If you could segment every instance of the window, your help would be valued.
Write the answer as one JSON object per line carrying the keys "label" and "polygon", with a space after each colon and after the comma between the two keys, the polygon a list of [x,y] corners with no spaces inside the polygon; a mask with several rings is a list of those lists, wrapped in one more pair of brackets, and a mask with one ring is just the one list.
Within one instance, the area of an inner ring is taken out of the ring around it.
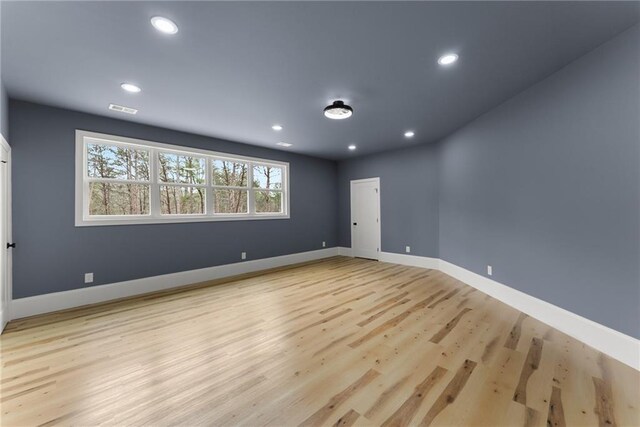
{"label": "window", "polygon": [[88,208],[90,216],[112,216],[145,215],[149,213],[150,173],[149,151],[118,145],[108,144],[87,143],[86,147],[87,179],[88,189]]}
{"label": "window", "polygon": [[253,165],[253,179],[254,195],[256,207],[256,212],[267,213],[281,213],[283,208],[282,205],[282,168],[269,165],[258,165]]}
{"label": "window", "polygon": [[158,180],[160,187],[160,214],[165,215],[184,215],[205,214],[206,191],[205,166],[206,162],[205,158],[158,151]]}
{"label": "window", "polygon": [[205,221],[289,218],[288,205],[288,163],[229,155],[210,151],[87,132],[77,130],[76,135],[76,226]]}
{"label": "window", "polygon": [[248,182],[248,164],[242,162],[218,159],[212,160],[212,179],[214,199],[214,213],[219,214],[231,214],[248,213],[248,189],[249,191]]}

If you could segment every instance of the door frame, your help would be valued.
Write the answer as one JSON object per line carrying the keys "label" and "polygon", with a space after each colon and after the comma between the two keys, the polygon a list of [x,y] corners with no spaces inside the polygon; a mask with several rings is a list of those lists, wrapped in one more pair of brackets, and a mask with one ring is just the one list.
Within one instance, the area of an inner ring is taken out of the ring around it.
{"label": "door frame", "polygon": [[0,247],[0,250],[6,250],[6,264],[5,279],[8,292],[7,293],[8,298],[6,304],[6,310],[2,312],[2,307],[0,307],[0,332],[1,334],[8,321],[12,320],[12,258],[13,252],[6,247],[7,242],[12,242],[12,198],[11,147],[2,134],[0,134],[0,147],[7,151],[6,166],[7,164],[6,173],[6,213],[5,217],[6,241],[0,243],[4,247]]}
{"label": "door frame", "polygon": [[378,246],[377,255],[377,259],[379,262],[381,250],[381,226],[382,222],[381,215],[381,200],[380,177],[374,177],[370,178],[360,179],[350,181],[350,223],[349,223],[351,235],[351,255],[355,257],[354,242],[354,228],[353,224],[354,220],[353,214],[354,198],[354,184],[357,184],[369,182],[374,182],[377,186],[377,206],[378,230],[377,248]]}

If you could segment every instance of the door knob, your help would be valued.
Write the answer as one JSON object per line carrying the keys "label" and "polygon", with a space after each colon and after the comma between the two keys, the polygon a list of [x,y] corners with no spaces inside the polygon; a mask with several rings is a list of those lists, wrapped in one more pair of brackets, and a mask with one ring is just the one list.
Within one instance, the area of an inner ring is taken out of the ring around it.
{"label": "door knob", "polygon": [[352,224],[355,226],[357,226],[357,223],[355,222]]}

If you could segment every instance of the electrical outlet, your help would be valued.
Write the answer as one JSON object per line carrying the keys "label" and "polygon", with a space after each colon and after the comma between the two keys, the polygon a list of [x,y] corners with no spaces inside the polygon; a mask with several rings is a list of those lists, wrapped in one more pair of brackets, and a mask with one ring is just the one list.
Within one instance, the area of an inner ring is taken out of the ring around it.
{"label": "electrical outlet", "polygon": [[241,259],[244,260],[246,259],[246,252],[241,252]]}
{"label": "electrical outlet", "polygon": [[411,250],[410,246],[406,246],[406,253],[410,253],[411,251]]}
{"label": "electrical outlet", "polygon": [[85,273],[84,279],[84,283],[92,283],[94,280],[94,274],[92,273]]}
{"label": "electrical outlet", "polygon": [[490,276],[492,276],[492,267],[491,265],[487,265],[487,274]]}
{"label": "electrical outlet", "polygon": [[324,241],[322,241],[322,247],[326,247],[326,242]]}

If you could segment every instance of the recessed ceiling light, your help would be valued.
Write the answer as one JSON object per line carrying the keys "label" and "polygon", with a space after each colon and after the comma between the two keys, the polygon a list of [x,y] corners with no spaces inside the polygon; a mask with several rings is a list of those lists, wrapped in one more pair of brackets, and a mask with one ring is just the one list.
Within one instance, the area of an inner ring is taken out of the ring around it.
{"label": "recessed ceiling light", "polygon": [[292,146],[292,144],[284,142],[278,142],[276,145],[284,147],[288,147]]}
{"label": "recessed ceiling light", "polygon": [[141,92],[141,88],[138,86],[130,83],[126,83],[126,82],[120,85],[122,89],[128,92],[134,93],[138,93]]}
{"label": "recessed ceiling light", "polygon": [[325,117],[332,119],[337,120],[345,119],[351,117],[353,113],[353,109],[348,105],[344,104],[344,101],[335,101],[324,109],[324,113]]}
{"label": "recessed ceiling light", "polygon": [[151,18],[151,24],[159,31],[166,34],[176,34],[178,31],[178,26],[172,21],[170,19],[159,16],[155,16]]}
{"label": "recessed ceiling light", "polygon": [[355,150],[356,150],[356,145],[352,145],[354,144],[350,145],[349,144],[348,149],[352,151]]}
{"label": "recessed ceiling light", "polygon": [[415,136],[415,132],[411,131],[406,131],[404,134],[405,137],[408,138],[413,138],[411,137]]}
{"label": "recessed ceiling light", "polygon": [[138,110],[134,108],[124,106],[115,104],[109,104],[109,105],[108,109],[113,111],[120,112],[133,115],[137,114]]}
{"label": "recessed ceiling light", "polygon": [[442,56],[438,59],[438,63],[445,66],[450,65],[454,63],[459,59],[458,55],[453,53],[449,53]]}
{"label": "recessed ceiling light", "polygon": [[280,125],[276,124],[275,123],[272,127],[273,130],[276,131],[280,131],[284,128]]}

